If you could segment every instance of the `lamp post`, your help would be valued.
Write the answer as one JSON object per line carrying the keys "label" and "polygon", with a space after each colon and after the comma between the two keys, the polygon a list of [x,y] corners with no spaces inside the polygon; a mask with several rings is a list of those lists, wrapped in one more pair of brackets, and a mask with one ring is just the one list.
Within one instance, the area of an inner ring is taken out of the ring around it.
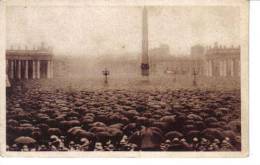
{"label": "lamp post", "polygon": [[108,82],[108,78],[107,78],[109,74],[110,76],[110,73],[108,69],[106,67],[105,70],[102,71],[102,72],[105,77],[105,84],[109,83]]}
{"label": "lamp post", "polygon": [[195,69],[197,68],[193,68],[193,74],[192,72],[193,76],[193,86],[197,86],[197,80],[198,70]]}
{"label": "lamp post", "polygon": [[177,75],[177,70],[175,68],[173,71],[174,78],[173,81],[175,83],[177,79],[176,77]]}

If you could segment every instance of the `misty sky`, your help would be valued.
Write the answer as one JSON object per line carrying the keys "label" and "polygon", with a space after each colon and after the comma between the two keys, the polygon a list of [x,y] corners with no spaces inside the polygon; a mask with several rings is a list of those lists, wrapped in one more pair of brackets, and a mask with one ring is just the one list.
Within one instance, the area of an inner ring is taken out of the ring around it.
{"label": "misty sky", "polygon": [[[142,40],[142,7],[101,7],[50,7],[52,6],[32,7],[11,6],[6,9],[7,19],[7,45],[8,49],[12,45],[21,45],[23,48],[25,44],[30,48],[43,42],[53,47],[55,54],[88,55],[92,55],[97,56],[101,54],[123,54],[129,52],[133,52],[140,53]],[[186,7],[177,6],[173,7],[149,7],[148,11],[149,39],[149,47],[153,48],[163,44],[168,44],[172,54],[189,54],[191,46],[196,44],[211,45],[216,41],[222,44],[231,45],[239,45],[240,39],[240,26],[239,8],[235,7]]]}

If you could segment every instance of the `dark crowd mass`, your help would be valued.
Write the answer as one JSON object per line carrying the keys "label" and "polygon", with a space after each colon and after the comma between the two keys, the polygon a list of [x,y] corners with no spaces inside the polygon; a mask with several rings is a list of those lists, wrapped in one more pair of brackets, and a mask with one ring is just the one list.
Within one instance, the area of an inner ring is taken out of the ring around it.
{"label": "dark crowd mass", "polygon": [[241,144],[240,90],[234,90],[187,89],[164,89],[144,90],[122,89],[78,90],[68,90],[64,88],[58,89],[45,89],[36,81],[26,82],[27,87],[22,84],[16,84],[11,91],[7,92],[7,111],[6,115],[7,139],[7,151],[241,151]]}

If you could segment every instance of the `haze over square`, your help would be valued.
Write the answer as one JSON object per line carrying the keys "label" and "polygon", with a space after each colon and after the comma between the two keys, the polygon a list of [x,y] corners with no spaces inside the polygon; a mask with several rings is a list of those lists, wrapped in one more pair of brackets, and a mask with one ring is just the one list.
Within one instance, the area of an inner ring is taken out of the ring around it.
{"label": "haze over square", "polygon": [[[15,46],[14,47],[27,45],[29,49],[38,43],[44,42],[53,47],[53,49],[56,55],[71,55],[78,56],[82,55],[93,56],[97,56],[101,54],[109,54],[118,55],[133,51],[133,55],[141,53],[142,31],[142,6],[134,7],[60,7],[58,10],[57,7],[29,7],[13,6],[7,8],[7,47]],[[148,11],[149,41],[149,48],[157,47],[162,44],[167,44],[170,48],[171,54],[189,54],[190,47],[196,44],[211,45],[216,41],[229,46],[232,44],[238,46],[240,41],[239,30],[239,8],[235,7],[187,7],[175,6],[173,7],[149,7]]]}

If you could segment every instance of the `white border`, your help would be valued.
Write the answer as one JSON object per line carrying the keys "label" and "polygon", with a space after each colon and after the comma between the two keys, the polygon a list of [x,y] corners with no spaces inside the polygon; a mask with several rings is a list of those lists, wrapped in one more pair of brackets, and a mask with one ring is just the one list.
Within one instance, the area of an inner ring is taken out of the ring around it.
{"label": "white border", "polygon": [[[243,55],[241,58],[241,63],[242,71],[241,69],[242,102],[242,145],[242,152],[184,152],[119,152],[115,152],[111,153],[105,152],[68,152],[64,153],[60,152],[44,152],[46,153],[38,152],[30,152],[26,153],[16,152],[3,152],[5,149],[5,145],[1,144],[1,149],[2,153],[6,156],[20,156],[25,157],[29,156],[46,157],[239,157],[243,157],[248,156],[248,134],[247,130],[248,120],[248,100],[248,88],[247,84],[248,78],[248,63],[247,54],[248,50],[247,43],[248,45],[247,30],[248,26],[247,21],[247,13],[248,8],[245,7],[246,3],[246,0],[182,0],[177,0],[173,1],[169,0],[165,0],[161,1],[157,0],[144,1],[132,0],[133,1],[127,0],[120,1],[118,0],[101,0],[97,1],[91,0],[86,1],[80,0],[76,0],[74,5],[145,5],[143,4],[150,5],[201,5],[235,5],[235,6],[239,5],[241,8],[241,27],[241,35],[243,39],[241,42],[241,51]],[[15,5],[23,5],[27,4],[34,5],[49,5],[51,1],[47,0],[43,1],[37,0],[22,0],[18,1],[12,0],[7,1],[0,1],[0,3],[12,6]],[[1,138],[1,140],[5,141],[5,122],[5,111],[1,111],[6,108],[3,101],[2,100],[0,105],[1,113],[1,132],[4,132],[4,134]],[[1,80],[5,80],[4,65],[0,65],[1,72]],[[1,63],[4,64],[5,62],[5,52],[3,48],[0,51],[3,56],[1,56]],[[4,47],[5,36],[1,35],[1,40],[0,47]],[[51,4],[59,6],[61,1],[53,0]],[[67,5],[72,1],[67,0],[63,0],[61,5]],[[1,15],[6,12],[4,8],[1,4]],[[1,81],[0,87],[4,87],[5,81]],[[1,26],[3,34],[5,34],[4,29],[5,26]],[[5,96],[1,93],[1,98],[5,100]],[[0,88],[4,91],[6,89]]]}

